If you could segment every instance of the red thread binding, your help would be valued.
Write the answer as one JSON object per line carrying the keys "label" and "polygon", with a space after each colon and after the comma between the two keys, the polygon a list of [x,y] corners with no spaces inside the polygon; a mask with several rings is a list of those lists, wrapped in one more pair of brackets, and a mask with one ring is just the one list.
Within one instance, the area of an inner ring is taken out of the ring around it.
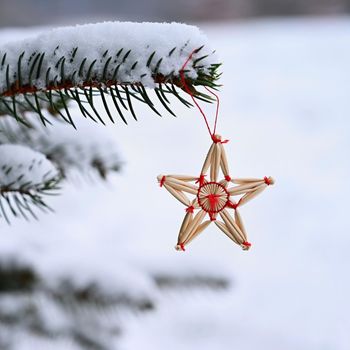
{"label": "red thread binding", "polygon": [[203,186],[205,182],[205,177],[206,175],[201,174],[198,179],[197,179],[195,183],[197,184],[198,182],[200,186]]}
{"label": "red thread binding", "polygon": [[232,180],[230,176],[229,175],[225,175],[225,180],[229,182]]}
{"label": "red thread binding", "polygon": [[210,221],[216,221],[216,217],[211,213],[209,212]]}
{"label": "red thread binding", "polygon": [[221,183],[213,182],[208,182],[203,185],[204,186],[208,186],[206,185],[214,184],[222,188],[225,193],[226,193],[226,202],[224,206],[219,210],[215,210],[211,208],[215,207],[217,203],[217,199],[215,194],[208,195],[207,197],[211,203],[210,204],[211,209],[209,210],[203,206],[203,202],[202,204],[200,197],[200,193],[202,188],[202,186],[198,189],[197,196],[198,203],[202,209],[210,215],[216,213],[217,213],[224,209],[228,204],[229,198],[230,196],[226,188]]}
{"label": "red thread binding", "polygon": [[162,187],[163,186],[166,179],[166,176],[163,176],[160,182],[160,187]]}
{"label": "red thread binding", "polygon": [[182,251],[185,251],[185,247],[184,243],[180,243],[179,245]]}
{"label": "red thread binding", "polygon": [[228,139],[224,140],[222,140],[216,137],[217,136],[213,134],[211,137],[213,142],[216,144],[219,143],[224,144],[229,142],[229,140]]}
{"label": "red thread binding", "polygon": [[215,209],[219,201],[220,195],[213,194],[209,194],[209,195],[205,197],[209,200],[209,205],[211,209],[211,212],[215,211]]}
{"label": "red thread binding", "polygon": [[247,247],[250,247],[251,245],[251,243],[250,243],[246,241],[241,244]]}
{"label": "red thread binding", "polygon": [[190,206],[185,209],[187,213],[193,213],[195,208],[193,207],[195,206],[190,205],[192,206]]}
{"label": "red thread binding", "polygon": [[271,182],[269,178],[265,176],[264,179],[264,181],[268,186],[271,185]]}
{"label": "red thread binding", "polygon": [[239,203],[233,203],[230,201],[228,201],[226,205],[227,207],[235,209],[237,208]]}

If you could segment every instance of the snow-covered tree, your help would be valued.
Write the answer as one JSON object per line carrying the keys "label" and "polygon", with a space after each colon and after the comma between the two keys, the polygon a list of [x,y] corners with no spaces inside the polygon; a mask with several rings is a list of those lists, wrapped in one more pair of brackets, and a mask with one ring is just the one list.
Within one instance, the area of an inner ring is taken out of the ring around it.
{"label": "snow-covered tree", "polygon": [[[171,106],[171,99],[175,98],[188,107],[193,106],[183,93],[190,92],[194,98],[211,103],[211,97],[199,91],[198,86],[217,88],[219,62],[203,34],[195,27],[182,24],[130,23],[117,23],[111,22],[56,29],[28,39],[0,45],[0,215],[8,221],[11,215],[27,217],[34,214],[33,205],[44,210],[49,209],[44,200],[44,196],[57,191],[62,180],[74,169],[85,173],[94,170],[104,179],[110,171],[119,171],[121,164],[114,140],[99,133],[93,126],[78,131],[83,134],[78,138],[74,130],[79,124],[76,111],[87,119],[104,124],[108,122],[116,123],[118,119],[127,124],[130,115],[137,121],[134,101],[145,103],[153,113],[160,115],[164,112],[176,115]],[[190,59],[184,70],[182,64]],[[77,108],[72,111],[74,104]]]}

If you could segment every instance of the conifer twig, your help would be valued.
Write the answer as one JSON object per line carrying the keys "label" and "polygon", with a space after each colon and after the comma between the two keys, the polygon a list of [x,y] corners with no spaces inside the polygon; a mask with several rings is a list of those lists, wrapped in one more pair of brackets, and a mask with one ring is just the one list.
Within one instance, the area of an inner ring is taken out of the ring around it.
{"label": "conifer twig", "polygon": [[[206,102],[211,102],[213,98],[197,90],[199,86],[218,88],[217,81],[220,76],[218,70],[220,66],[208,45],[205,38],[196,27],[177,24],[133,24],[131,32],[128,23],[105,23],[58,29],[21,43],[11,43],[0,47],[0,114],[7,113],[20,121],[24,120],[23,111],[36,112],[43,124],[48,123],[41,110],[46,109],[74,126],[69,103],[74,100],[83,115],[101,123],[105,123],[104,119],[96,105],[96,101],[101,101],[108,118],[114,123],[114,115],[118,114],[124,123],[127,122],[122,109],[136,117],[133,105],[135,101],[142,102],[149,106],[156,114],[161,114],[154,106],[157,99],[164,110],[174,115],[169,98],[171,94],[188,107],[192,106],[181,94],[185,91],[180,78],[180,71],[181,66],[190,53],[195,49],[195,55],[184,73],[186,84],[195,97]],[[117,32],[121,39],[103,37],[113,30]],[[86,42],[86,37],[98,37],[98,42]],[[146,92],[146,88],[155,89],[155,94],[151,96]],[[126,41],[123,35],[127,36],[130,40]]]}

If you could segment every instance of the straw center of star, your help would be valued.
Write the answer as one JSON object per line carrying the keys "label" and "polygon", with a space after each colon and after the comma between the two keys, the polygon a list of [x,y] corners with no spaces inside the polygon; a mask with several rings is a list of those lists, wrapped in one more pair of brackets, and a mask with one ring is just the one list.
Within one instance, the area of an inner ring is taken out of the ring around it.
{"label": "straw center of star", "polygon": [[226,207],[229,200],[229,194],[225,187],[221,184],[216,182],[209,182],[204,184],[199,188],[197,196],[199,204],[203,210],[209,213],[217,213],[221,211]]}

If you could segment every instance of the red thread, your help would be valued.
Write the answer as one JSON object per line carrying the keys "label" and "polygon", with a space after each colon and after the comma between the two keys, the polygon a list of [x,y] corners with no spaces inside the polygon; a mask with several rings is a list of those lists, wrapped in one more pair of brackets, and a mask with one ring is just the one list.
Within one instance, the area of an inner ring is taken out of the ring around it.
{"label": "red thread", "polygon": [[185,251],[185,247],[184,243],[180,243],[179,245],[182,251]]}
{"label": "red thread", "polygon": [[163,176],[160,182],[160,186],[161,188],[164,184],[166,177],[167,176]]}
{"label": "red thread", "polygon": [[216,135],[213,134],[212,137],[211,136],[213,142],[216,143],[220,143],[221,141],[221,139],[217,138]]}
{"label": "red thread", "polygon": [[213,138],[215,134],[216,130],[217,123],[219,110],[220,102],[219,97],[207,87],[205,87],[208,92],[215,96],[215,97],[217,101],[217,105],[213,131],[212,133],[206,116],[203,110],[195,99],[193,94],[186,82],[184,74],[184,70],[189,61],[191,60],[193,55],[198,52],[198,49],[194,49],[191,53],[179,71],[182,84],[185,90],[191,97],[191,98],[203,117],[207,127],[209,133],[215,143],[219,142],[224,143],[228,142],[228,140],[224,141],[225,142],[217,141],[215,142]]}
{"label": "red thread", "polygon": [[251,245],[251,243],[250,243],[246,241],[241,244],[247,247],[250,247]]}
{"label": "red thread", "polygon": [[187,213],[193,213],[195,208],[193,207],[195,206],[190,205],[192,206],[187,207],[186,210]]}
{"label": "red thread", "polygon": [[205,197],[208,198],[210,207],[211,209],[211,211],[215,211],[215,209],[219,201],[220,195],[214,194],[209,194],[209,195]]}
{"label": "red thread", "polygon": [[217,122],[219,110],[220,102],[220,100],[217,94],[216,94],[207,87],[205,85],[205,89],[210,93],[215,96],[215,97],[217,101],[216,113],[215,118],[213,133],[211,134],[215,135],[216,131]]}
{"label": "red thread", "polygon": [[238,207],[238,203],[233,203],[230,201],[228,201],[226,205],[227,207],[235,209]]}
{"label": "red thread", "polygon": [[[223,210],[228,204],[230,195],[227,190],[225,186],[224,187],[221,183],[213,182],[208,182],[201,186],[199,188],[197,194],[197,199],[198,203],[200,206],[205,212],[209,213],[209,216],[219,212]],[[215,207],[217,203],[218,199],[217,199],[215,194],[209,194],[207,197],[210,203],[210,210],[207,209],[203,204],[200,197],[200,193],[202,189],[203,186],[211,185],[213,184],[220,187],[226,194],[226,202],[224,206],[220,209],[215,210]]]}
{"label": "red thread", "polygon": [[203,186],[205,182],[205,177],[206,175],[201,174],[199,178],[197,179],[195,183],[197,184],[198,182],[200,186]]}
{"label": "red thread", "polygon": [[229,140],[227,140],[227,139],[223,141],[220,139],[216,137],[217,136],[213,134],[211,137],[213,142],[216,144],[219,143],[224,144],[229,142]]}
{"label": "red thread", "polygon": [[209,213],[210,221],[216,221],[216,217],[211,213]]}
{"label": "red thread", "polygon": [[267,185],[271,185],[271,182],[269,178],[265,176],[264,179],[264,181]]}
{"label": "red thread", "polygon": [[225,175],[225,180],[229,182],[232,180],[230,176],[229,175]]}

